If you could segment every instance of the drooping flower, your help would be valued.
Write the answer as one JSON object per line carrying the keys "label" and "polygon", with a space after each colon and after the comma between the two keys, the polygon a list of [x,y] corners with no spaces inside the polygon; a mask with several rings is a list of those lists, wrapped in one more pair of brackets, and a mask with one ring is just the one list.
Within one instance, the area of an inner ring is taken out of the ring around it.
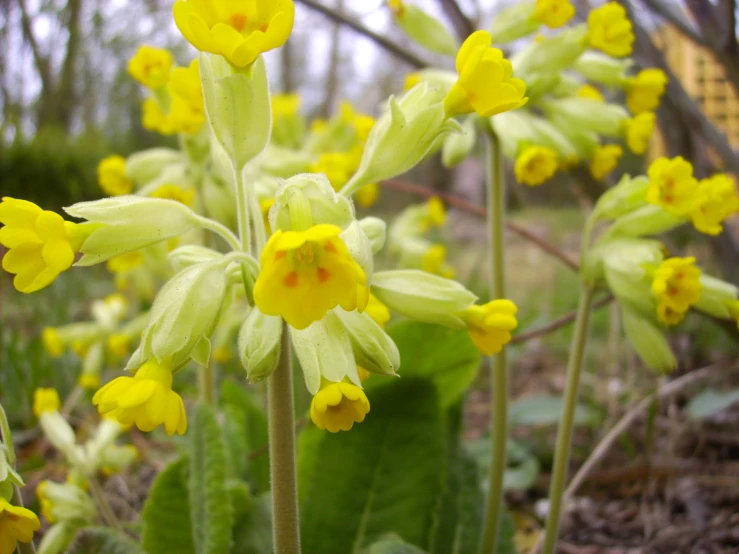
{"label": "drooping flower", "polygon": [[531,186],[537,186],[543,184],[548,180],[557,172],[558,166],[558,154],[552,149],[547,147],[537,146],[530,146],[521,152],[516,160],[515,167],[515,172],[517,180],[521,183]]}
{"label": "drooping flower", "polygon": [[696,194],[697,200],[690,215],[694,225],[698,231],[711,235],[719,235],[723,230],[723,222],[729,217],[739,211],[739,199],[734,182],[728,175],[719,174],[707,179],[701,180]]}
{"label": "drooping flower", "polygon": [[691,213],[695,209],[697,198],[698,181],[694,178],[692,165],[680,156],[672,159],[660,158],[651,164],[648,170],[649,184],[647,192],[647,201],[652,204],[660,206],[667,211],[676,215],[685,216]]}
{"label": "drooping flower", "polygon": [[629,110],[636,115],[645,112],[653,112],[658,108],[662,97],[665,92],[668,81],[667,76],[663,70],[655,68],[642,69],[636,76],[628,78],[624,84],[624,88],[627,96],[626,100]]}
{"label": "drooping flower", "polygon": [[107,194],[111,196],[117,196],[129,194],[133,187],[133,181],[126,176],[126,159],[118,155],[114,155],[105,158],[100,162],[97,168],[98,181],[102,190]]}
{"label": "drooping flower", "polygon": [[451,279],[454,278],[455,272],[453,268],[446,263],[446,248],[440,244],[435,244],[426,250],[423,256],[422,263],[422,267],[423,271]]}
{"label": "drooping flower", "polygon": [[94,390],[100,387],[101,379],[99,374],[95,373],[82,373],[78,379],[78,385],[85,390],[89,391]]}
{"label": "drooping flower", "polygon": [[666,325],[674,325],[678,323],[684,318],[684,314],[699,300],[702,287],[700,280],[701,273],[699,268],[695,266],[695,258],[691,257],[685,258],[675,258],[664,260],[654,274],[652,285],[652,290],[658,299],[657,314],[660,321]]}
{"label": "drooping flower", "polygon": [[354,197],[358,205],[364,208],[369,208],[377,202],[380,191],[378,183],[371,183],[366,185],[355,193]]}
{"label": "drooping flower", "polygon": [[622,146],[610,144],[611,145],[598,146],[594,152],[590,160],[590,171],[592,176],[596,179],[601,180],[605,178],[609,173],[615,169],[623,153]]}
{"label": "drooping flower", "polygon": [[167,433],[172,436],[175,432],[181,435],[187,430],[187,418],[182,398],[172,390],[173,375],[171,368],[160,364],[153,359],[141,365],[133,377],[119,377],[102,387],[93,397],[93,405],[97,406],[101,415],[109,414],[123,425],[135,425],[142,431],[147,432],[151,431],[160,425],[164,425]]}
{"label": "drooping flower", "polygon": [[108,336],[106,343],[108,351],[116,357],[123,358],[127,356],[130,350],[131,338],[129,335],[122,333],[115,333]]}
{"label": "drooping flower", "polygon": [[402,18],[405,12],[405,6],[403,0],[387,0],[387,4],[392,13],[395,17]]}
{"label": "drooping flower", "polygon": [[651,137],[654,131],[656,123],[656,117],[654,113],[650,112],[643,112],[624,122],[624,130],[629,149],[636,154],[641,155],[647,151]]}
{"label": "drooping flower", "polygon": [[0,497],[0,554],[12,554],[16,549],[18,542],[25,543],[30,543],[33,539],[34,532],[40,529],[40,522],[37,516],[31,511],[27,509],[11,505],[6,499]]}
{"label": "drooping flower", "polygon": [[333,188],[338,192],[347,183],[352,175],[356,170],[358,166],[358,162],[355,157],[351,153],[337,152],[327,152],[321,154],[317,163],[312,164],[311,168],[311,172],[316,173],[322,173],[326,175]]}
{"label": "drooping flower", "polygon": [[10,249],[2,260],[2,266],[8,273],[15,274],[14,285],[19,292],[32,293],[45,287],[55,280],[60,273],[70,268],[86,237],[89,227],[66,221],[59,215],[54,212],[43,210],[34,203],[5,196],[0,203],[0,223],[5,224],[0,231],[0,244]]}
{"label": "drooping flower", "polygon": [[446,210],[443,201],[438,197],[432,197],[425,203],[425,211],[419,221],[419,225],[422,231],[425,232],[434,227],[440,228],[443,227],[446,222]]}
{"label": "drooping flower", "polygon": [[576,10],[569,0],[537,0],[533,15],[535,20],[551,28],[558,28],[564,25],[574,17]]}
{"label": "drooping flower", "polygon": [[408,91],[414,87],[418,84],[423,80],[421,74],[417,72],[413,72],[405,75],[403,90]]}
{"label": "drooping flower", "polygon": [[635,38],[631,22],[628,18],[625,9],[616,2],[608,2],[608,3],[590,12],[587,23],[588,27],[588,41],[590,46],[614,57],[624,57],[631,54]]}
{"label": "drooping flower", "polygon": [[38,388],[34,394],[34,400],[33,411],[36,417],[40,417],[42,413],[59,411],[60,406],[60,399],[56,390],[52,388]]}
{"label": "drooping flower", "polygon": [[478,350],[485,356],[490,356],[501,351],[504,346],[512,339],[511,332],[519,325],[515,316],[518,310],[515,304],[509,300],[493,300],[483,305],[473,305],[463,311],[459,316],[467,326],[469,334]]}
{"label": "drooping flower", "polygon": [[286,322],[297,329],[304,329],[313,322],[322,319],[328,311],[338,305],[349,311],[364,307],[358,297],[358,290],[366,287],[366,277],[363,270],[351,256],[345,244],[339,236],[341,229],[335,225],[321,224],[304,231],[276,231],[269,240],[261,256],[261,271],[254,288],[254,296],[257,307],[265,314],[282,316]]}
{"label": "drooping flower", "polygon": [[391,317],[390,313],[387,307],[374,296],[375,295],[370,294],[369,301],[364,311],[383,329]]}
{"label": "drooping flower", "polygon": [[311,419],[318,428],[334,433],[342,430],[347,431],[351,429],[354,423],[361,423],[370,409],[370,404],[363,390],[352,383],[343,382],[337,383],[325,382],[317,394],[313,397],[310,410]]}
{"label": "drooping flower", "polygon": [[144,263],[144,256],[139,250],[127,253],[112,258],[105,263],[108,270],[113,273],[125,273],[143,265]]}
{"label": "drooping flower", "polygon": [[61,357],[63,354],[65,349],[65,345],[60,336],[56,328],[52,327],[45,327],[42,331],[42,341],[45,349],[52,357],[57,358]]}
{"label": "drooping flower", "polygon": [[167,50],[144,45],[139,47],[136,53],[129,61],[127,69],[129,73],[136,81],[149,88],[155,90],[164,87],[168,82],[173,63],[173,58],[171,53]]}
{"label": "drooping flower", "polygon": [[173,200],[181,203],[187,206],[192,206],[195,195],[195,190],[192,188],[185,190],[178,186],[173,184],[165,184],[156,189],[150,196],[153,198],[157,198]]}
{"label": "drooping flower", "polygon": [[599,89],[592,85],[588,84],[584,84],[578,88],[576,92],[576,96],[596,101],[601,103],[605,103],[605,99]]}
{"label": "drooping flower", "polygon": [[445,110],[449,117],[475,112],[482,117],[488,117],[523,106],[529,100],[525,95],[527,86],[521,79],[513,78],[513,69],[510,61],[505,58],[502,51],[492,47],[492,36],[486,31],[475,31],[464,43],[457,54],[456,65],[459,78],[446,97],[444,103]]}
{"label": "drooping flower", "polygon": [[276,94],[271,97],[271,105],[273,121],[277,121],[281,119],[293,117],[298,114],[301,103],[301,98],[299,94],[294,93],[292,94]]}
{"label": "drooping flower", "polygon": [[253,0],[249,2],[236,2],[232,0],[179,0],[174,5],[173,14],[178,28],[189,42],[198,50],[224,56],[231,64],[239,68],[245,68],[251,66],[260,54],[282,46],[287,40],[292,30],[294,19],[294,5],[292,0]]}

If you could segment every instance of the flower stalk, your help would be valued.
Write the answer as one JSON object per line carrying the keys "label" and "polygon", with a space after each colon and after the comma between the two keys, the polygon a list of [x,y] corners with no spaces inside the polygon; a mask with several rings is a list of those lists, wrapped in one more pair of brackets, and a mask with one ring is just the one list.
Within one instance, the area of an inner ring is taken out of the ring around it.
{"label": "flower stalk", "polygon": [[106,497],[103,489],[98,480],[97,476],[92,476],[89,480],[89,484],[90,490],[97,504],[101,514],[106,523],[111,527],[119,531],[122,531],[122,526]]}
{"label": "flower stalk", "polygon": [[276,554],[300,554],[300,544],[295,447],[295,432],[291,353],[289,331],[285,323],[282,333],[281,357],[278,366],[268,381],[269,442],[273,517],[273,547]]}
{"label": "flower stalk", "polygon": [[[495,552],[498,542],[503,499],[503,482],[506,465],[506,457],[508,418],[508,375],[506,349],[491,357],[491,381],[492,421],[490,474],[482,537],[479,552],[483,554],[491,554]],[[502,154],[499,139],[491,130],[485,133],[487,138],[487,165],[488,229],[491,253],[490,289],[492,298],[506,298],[504,244],[505,188]]]}

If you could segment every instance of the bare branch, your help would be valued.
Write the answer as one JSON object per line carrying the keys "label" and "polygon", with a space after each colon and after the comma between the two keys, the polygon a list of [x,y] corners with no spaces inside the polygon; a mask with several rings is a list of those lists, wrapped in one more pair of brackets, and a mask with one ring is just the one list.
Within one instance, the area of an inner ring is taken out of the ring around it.
{"label": "bare branch", "polygon": [[43,88],[49,91],[53,89],[53,81],[50,70],[49,61],[43,54],[36,38],[33,32],[31,19],[24,0],[17,0],[21,11],[21,25],[23,33],[30,46],[42,83]]}
{"label": "bare branch", "polygon": [[676,6],[667,4],[662,0],[641,0],[642,3],[671,24],[683,34],[698,45],[705,46],[705,42],[703,38],[688,19],[684,17],[682,11],[674,8]]}
{"label": "bare branch", "polygon": [[458,36],[463,40],[475,31],[475,26],[460,8],[456,0],[439,0],[440,3],[445,13],[450,20]]}

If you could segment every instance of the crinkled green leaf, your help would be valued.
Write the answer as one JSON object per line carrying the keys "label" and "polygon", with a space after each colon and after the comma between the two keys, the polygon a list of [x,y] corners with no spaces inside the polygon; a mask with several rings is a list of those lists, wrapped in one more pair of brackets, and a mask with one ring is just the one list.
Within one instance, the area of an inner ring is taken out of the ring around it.
{"label": "crinkled green leaf", "polygon": [[[80,530],[72,545],[66,550],[67,554],[147,554],[139,543],[130,536],[122,532],[110,528],[102,527],[89,527]],[[149,554],[156,554],[152,552]]]}
{"label": "crinkled green leaf", "polygon": [[267,554],[272,552],[272,533],[271,500],[269,493],[265,493],[258,498],[252,500],[251,506],[236,519],[234,527],[233,543],[230,554]]}

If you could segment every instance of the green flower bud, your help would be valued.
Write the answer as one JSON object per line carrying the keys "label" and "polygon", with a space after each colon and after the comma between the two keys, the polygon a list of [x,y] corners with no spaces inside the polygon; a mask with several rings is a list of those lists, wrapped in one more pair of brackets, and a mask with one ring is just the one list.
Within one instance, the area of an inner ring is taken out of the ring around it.
{"label": "green flower bud", "polygon": [[367,236],[371,244],[373,254],[377,254],[385,245],[387,234],[387,225],[384,220],[374,217],[366,217],[359,221],[359,225]]}
{"label": "green flower bud", "polygon": [[645,314],[654,314],[656,310],[656,302],[651,290],[646,268],[651,265],[657,265],[663,260],[662,245],[657,241],[623,239],[611,241],[603,244],[592,250],[588,258],[588,264],[593,265],[598,260],[602,275],[611,291],[621,303],[626,302],[639,309]]}
{"label": "green flower bud", "polygon": [[368,314],[355,311],[348,312],[337,308],[335,312],[344,325],[349,335],[354,351],[356,363],[361,367],[372,373],[383,375],[395,375],[400,365],[400,354],[394,342],[385,332]]}
{"label": "green flower bud", "polygon": [[537,144],[548,147],[556,151],[562,160],[570,160],[578,157],[578,150],[569,138],[557,127],[547,120],[530,114],[525,115],[530,119],[530,123],[537,135]]}
{"label": "green flower bud", "polygon": [[609,240],[614,237],[637,237],[661,234],[685,223],[687,218],[669,213],[659,206],[650,205],[646,205],[618,218],[603,236],[600,240],[605,241]]}
{"label": "green flower bud", "polygon": [[269,145],[259,159],[263,171],[276,177],[287,178],[300,173],[305,173],[309,171],[314,161],[313,157],[306,153],[301,151],[281,147],[273,145]]}
{"label": "green flower bud", "polygon": [[374,255],[371,241],[367,236],[357,221],[355,219],[339,236],[346,246],[353,259],[360,265],[366,276],[368,283],[371,282],[374,269]]}
{"label": "green flower bud", "polygon": [[102,451],[99,461],[100,467],[107,471],[114,472],[119,472],[130,465],[138,459],[139,455],[138,449],[132,445],[111,445]]}
{"label": "green flower bud", "polygon": [[48,508],[48,513],[55,521],[64,522],[81,527],[94,521],[97,517],[97,508],[88,494],[76,485],[68,483],[58,483],[51,481],[42,481],[39,485],[38,494],[44,499],[44,503]]}
{"label": "green flower bud", "polygon": [[604,103],[582,97],[570,97],[542,102],[541,105],[555,124],[562,128],[566,126],[580,127],[595,133],[616,138],[623,136],[623,126],[629,115],[625,108],[619,105]]}
{"label": "green flower bud", "polygon": [[402,11],[394,19],[395,23],[404,31],[407,36],[420,45],[433,52],[454,57],[459,49],[459,44],[444,24],[414,5],[404,4]]}
{"label": "green flower bud", "polygon": [[237,227],[236,203],[233,188],[219,182],[214,179],[210,176],[206,174],[201,189],[201,198],[208,216],[232,229]]}
{"label": "green flower bud", "polygon": [[213,262],[222,258],[224,254],[206,247],[195,245],[187,245],[177,248],[168,254],[168,260],[176,272],[179,272],[194,265],[207,262]]}
{"label": "green flower bud", "polygon": [[660,328],[650,319],[642,316],[640,312],[633,310],[627,305],[622,304],[622,317],[624,329],[628,338],[642,361],[652,370],[659,373],[667,373],[673,371],[677,366],[677,362]]}
{"label": "green flower bud", "polygon": [[158,175],[152,180],[145,183],[146,184],[135,193],[139,196],[150,196],[158,190],[161,186],[174,184],[178,185],[191,182],[192,178],[190,172],[186,163],[174,163],[164,166]]}
{"label": "green flower bud", "polygon": [[282,319],[277,316],[270,316],[264,314],[256,308],[253,308],[244,322],[239,332],[238,339],[238,349],[241,361],[251,382],[261,382],[270,376],[276,369],[281,355]]}
{"label": "green flower bud", "polygon": [[168,165],[182,163],[183,157],[180,151],[167,148],[153,148],[138,152],[128,157],[126,161],[126,176],[139,185],[147,184],[157,178]]}
{"label": "green flower bud", "polygon": [[9,454],[7,446],[0,442],[0,483],[8,481],[11,483],[20,487],[24,486],[23,480],[19,474],[15,470],[10,463],[8,458]]}
{"label": "green flower bud", "polygon": [[702,273],[700,277],[701,289],[700,297],[694,308],[718,318],[729,319],[733,319],[729,306],[739,298],[739,289],[734,285],[719,279],[706,275]]}
{"label": "green flower bud", "polygon": [[456,315],[474,303],[477,297],[458,282],[417,270],[396,270],[375,273],[371,288],[372,293],[391,310],[416,320],[429,323],[436,323],[458,329],[466,329],[465,323]]}
{"label": "green flower bud", "polygon": [[60,522],[53,525],[47,530],[37,550],[37,554],[60,554],[66,551],[74,539],[77,533],[78,527],[68,522]]}
{"label": "green flower bud", "polygon": [[275,194],[275,205],[270,209],[269,218],[272,229],[280,229],[284,231],[297,230],[304,230],[314,225],[321,224],[333,224],[345,229],[355,220],[353,205],[347,197],[336,193],[325,175],[321,174],[300,174],[284,181]]}
{"label": "green flower bud", "polygon": [[233,166],[240,170],[250,161],[258,156],[268,144],[271,130],[271,114],[268,81],[264,60],[260,57],[251,67],[240,71],[219,55],[200,53],[200,67],[206,110],[210,126],[219,143],[231,159]]}
{"label": "green flower bud", "polygon": [[462,126],[462,133],[449,134],[444,141],[442,149],[442,162],[446,168],[450,168],[456,166],[471,154],[476,142],[476,131],[475,126],[476,118],[471,116],[466,119]]}
{"label": "green flower bud", "polygon": [[587,51],[578,58],[573,65],[573,69],[582,75],[586,80],[602,84],[608,86],[616,87],[621,85],[633,63],[632,59],[618,59],[596,51]]}
{"label": "green flower bud", "polygon": [[39,415],[39,423],[48,441],[57,449],[64,454],[71,465],[78,466],[82,466],[85,460],[81,448],[76,445],[76,439],[74,431],[70,425],[58,411],[46,411]]}
{"label": "green flower bud", "polygon": [[616,186],[609,189],[601,196],[595,206],[593,216],[599,219],[616,219],[625,216],[646,205],[646,192],[648,187],[649,181],[647,177],[643,176],[632,178],[628,175],[624,175],[620,181]]}
{"label": "green flower bud", "polygon": [[301,330],[290,328],[293,347],[302,368],[307,389],[313,396],[320,390],[321,379],[324,378],[332,382],[340,382],[347,378],[356,385],[361,387],[359,376],[351,342],[345,327],[334,312],[329,312],[323,319],[313,322],[308,328]]}
{"label": "green flower bud", "polygon": [[115,256],[143,248],[178,236],[197,227],[197,216],[184,204],[171,200],[148,198],[143,198],[136,196],[120,196],[89,202],[79,203],[64,209],[70,216],[87,219],[91,226],[82,225],[83,230],[90,232],[79,250],[84,254],[76,265],[85,266],[97,264]]}
{"label": "green flower bud", "polygon": [[514,56],[510,60],[518,75],[527,82],[530,77],[538,73],[545,73],[556,74],[571,67],[572,65],[587,49],[587,30],[585,25],[569,28],[554,36],[548,37],[539,42],[531,42]]}
{"label": "green flower bud", "polygon": [[421,82],[399,99],[392,96],[389,101],[389,107],[378,120],[369,135],[359,168],[341,192],[349,196],[366,185],[394,177],[407,171],[424,159],[431,152],[440,145],[445,136],[452,131],[458,131],[462,128],[456,121],[447,119],[443,103],[443,92],[429,88],[427,82]]}
{"label": "green flower bud", "polygon": [[495,116],[489,119],[491,125],[494,131],[500,140],[504,155],[510,159],[516,159],[520,149],[528,145],[538,145],[539,135],[532,123],[534,117],[524,110],[516,110],[502,113]]}
{"label": "green flower bud", "polygon": [[536,2],[532,0],[522,2],[518,2],[497,14],[490,29],[494,44],[506,44],[535,33],[542,24],[534,18],[534,14]]}

